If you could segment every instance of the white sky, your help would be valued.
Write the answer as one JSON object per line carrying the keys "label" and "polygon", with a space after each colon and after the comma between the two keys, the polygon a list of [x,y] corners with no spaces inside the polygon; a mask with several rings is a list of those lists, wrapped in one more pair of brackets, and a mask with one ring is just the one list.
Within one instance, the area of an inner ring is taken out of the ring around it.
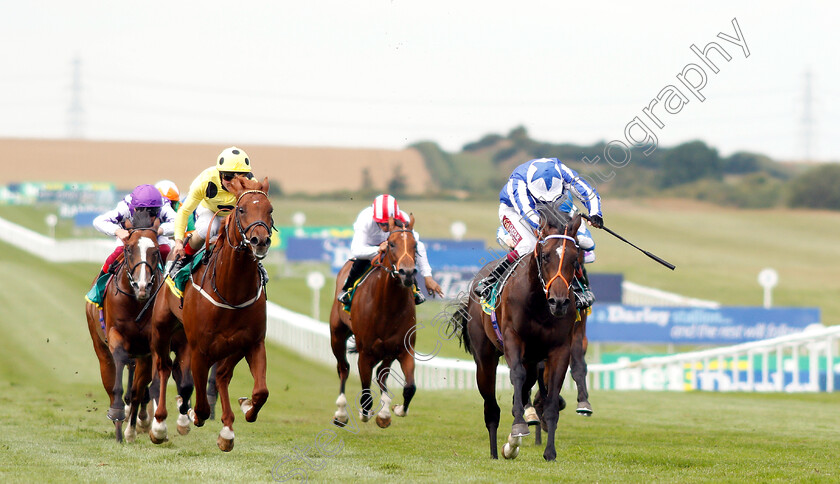
{"label": "white sky", "polygon": [[[812,70],[813,158],[840,160],[840,84],[840,35],[836,26],[840,7],[836,2],[671,2],[622,2],[566,6],[570,2],[450,1],[424,0],[262,1],[135,2],[55,1],[3,2],[0,11],[0,135],[4,137],[67,137],[73,58],[80,56],[84,137],[89,139],[217,142],[221,145],[276,144],[400,148],[421,139],[433,139],[451,151],[492,131],[502,134],[523,123],[539,141],[587,143],[623,139],[624,128],[668,83],[683,88],[674,77],[689,63],[701,63],[688,47],[717,41],[733,58],[719,63],[720,73],[709,75],[703,104],[693,97],[680,113],[663,117],[666,127],[655,132],[664,147],[700,137],[726,154],[742,149],[763,152],[780,160],[804,157],[802,121],[805,103],[805,71]],[[715,37],[720,31],[733,36],[732,17],[737,19],[751,53],[747,59],[739,47]]]}

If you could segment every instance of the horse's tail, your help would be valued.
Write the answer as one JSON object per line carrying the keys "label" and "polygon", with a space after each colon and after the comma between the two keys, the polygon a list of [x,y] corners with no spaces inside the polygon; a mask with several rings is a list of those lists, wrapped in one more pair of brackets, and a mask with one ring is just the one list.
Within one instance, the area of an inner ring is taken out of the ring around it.
{"label": "horse's tail", "polygon": [[471,318],[468,311],[470,299],[468,295],[462,294],[456,303],[457,307],[450,317],[448,329],[450,336],[456,333],[461,344],[468,353],[472,352],[467,324]]}

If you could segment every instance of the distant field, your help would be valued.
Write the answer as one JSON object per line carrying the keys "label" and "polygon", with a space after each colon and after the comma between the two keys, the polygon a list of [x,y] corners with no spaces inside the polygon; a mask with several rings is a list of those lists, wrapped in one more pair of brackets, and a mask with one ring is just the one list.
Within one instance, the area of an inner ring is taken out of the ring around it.
{"label": "distant field", "polygon": [[[633,242],[675,264],[677,268],[673,273],[605,232],[595,231],[598,261],[589,268],[594,272],[622,272],[627,280],[693,297],[714,300],[731,305],[761,305],[763,293],[756,280],[758,272],[765,267],[774,267],[780,273],[780,282],[774,293],[775,305],[821,307],[825,324],[840,324],[840,212],[779,209],[767,210],[737,210],[684,200],[629,200],[609,199],[604,201],[605,220],[608,226]],[[487,244],[496,248],[497,206],[494,202],[403,200],[400,207],[415,214],[416,228],[422,237],[450,237],[449,228],[453,221],[464,221],[467,226],[466,238],[483,238]],[[371,200],[319,201],[292,199],[274,200],[276,224],[291,225],[291,214],[300,210],[307,215],[307,224],[316,225],[328,224],[351,225],[357,214]],[[44,209],[0,206],[0,215],[44,233]],[[297,290],[291,290],[295,297],[284,299],[285,288],[276,297],[282,303],[308,311],[309,299],[301,300]],[[322,297],[322,314],[328,314],[328,297]],[[324,289],[324,295],[332,294],[330,283]]]}
{"label": "distant field", "polygon": [[[170,442],[156,447],[142,434],[134,444],[117,445],[113,440],[113,425],[104,417],[107,405],[84,320],[82,298],[96,269],[96,264],[49,264],[0,242],[0,308],[0,422],[4,423],[0,438],[0,482],[268,482],[297,474],[292,483],[305,477],[314,482],[561,482],[836,482],[840,475],[835,449],[840,448],[838,394],[751,394],[731,393],[591,392],[596,416],[584,420],[568,410],[561,413],[557,440],[558,461],[548,465],[529,436],[517,461],[490,461],[480,398],[476,391],[431,392],[420,387],[406,419],[395,419],[390,429],[381,430],[372,423],[361,424],[357,433],[330,429],[338,386],[334,368],[318,364],[273,344],[267,345],[269,399],[256,424],[245,423],[240,412],[235,418],[236,445],[232,453],[222,454],[214,443],[221,424],[214,420],[184,436],[172,435]],[[237,368],[231,388],[232,399],[249,393],[252,382],[244,362]],[[502,411],[500,442],[510,429],[510,392],[496,392]],[[334,456],[324,456],[315,449],[318,440],[333,435]],[[360,385],[354,376],[348,384],[348,397],[356,396]]]}

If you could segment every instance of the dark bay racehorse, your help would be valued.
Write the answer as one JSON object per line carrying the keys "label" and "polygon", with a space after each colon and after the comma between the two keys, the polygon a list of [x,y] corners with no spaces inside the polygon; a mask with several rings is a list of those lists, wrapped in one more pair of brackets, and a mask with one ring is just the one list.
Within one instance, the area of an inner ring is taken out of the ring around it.
{"label": "dark bay racehorse", "polygon": [[234,444],[233,413],[228,392],[228,386],[236,364],[245,357],[255,380],[251,398],[240,398],[239,403],[247,422],[255,421],[269,394],[266,384],[266,360],[264,340],[266,331],[266,296],[258,262],[268,254],[272,226],[272,206],[267,195],[269,187],[267,178],[262,182],[238,176],[232,182],[232,193],[237,196],[236,205],[225,220],[207,263],[192,274],[183,292],[183,302],[169,291],[162,291],[155,303],[153,318],[154,349],[157,359],[157,371],[162,382],[159,401],[150,433],[152,442],[161,443],[167,439],[165,392],[171,369],[169,356],[170,340],[178,323],[182,322],[191,353],[191,370],[197,391],[195,407],[190,414],[196,426],[202,426],[212,412],[205,393],[210,366],[218,362],[216,384],[222,407],[222,429],[216,442],[222,451],[231,451]]}
{"label": "dark bay racehorse", "polygon": [[[99,322],[99,310],[91,303],[86,303],[86,317],[95,352],[99,360],[102,381],[110,399],[109,418],[114,422],[117,441],[122,441],[123,435],[121,428],[125,417],[123,394],[123,370],[129,368],[128,389],[124,404],[130,405],[129,425],[125,430],[125,438],[132,442],[136,436],[138,414],[141,432],[147,430],[151,423],[145,407],[149,400],[148,386],[152,378],[150,339],[150,311],[144,312],[137,322],[138,316],[162,282],[159,247],[157,241],[159,221],[144,212],[138,212],[125,224],[130,234],[124,246],[123,261],[107,287],[103,303],[104,313],[104,329]],[[184,400],[188,401],[192,392],[192,384],[179,388],[179,392]]]}
{"label": "dark bay racehorse", "polygon": [[540,396],[545,403],[544,416],[548,433],[544,457],[548,461],[556,459],[555,436],[561,403],[559,393],[569,365],[576,314],[574,294],[570,287],[573,279],[578,252],[575,236],[581,220],[579,215],[569,218],[568,214],[553,211],[541,214],[542,221],[538,235],[539,241],[533,253],[526,255],[503,289],[497,311],[498,337],[492,320],[473,298],[463,302],[452,318],[452,323],[467,351],[471,352],[477,365],[477,384],[484,401],[484,416],[489,435],[491,458],[497,458],[497,431],[501,412],[495,394],[496,373],[499,357],[503,355],[508,363],[514,393],[512,410],[514,421],[502,454],[506,459],[518,456],[521,437],[529,434],[528,426],[523,416],[527,396],[537,379],[537,366],[546,359],[545,376],[547,387]]}
{"label": "dark bay racehorse", "polygon": [[[414,379],[414,356],[416,312],[412,289],[417,271],[415,264],[416,242],[413,232],[414,218],[412,214],[407,225],[390,218],[387,248],[373,262],[374,269],[356,289],[349,314],[343,310],[341,303],[334,299],[330,320],[331,346],[337,361],[340,389],[334,421],[338,425],[348,424],[349,418],[346,408],[345,386],[349,373],[349,365],[346,354],[347,341],[351,334],[355,336],[355,343],[358,354],[358,367],[362,388],[360,419],[365,423],[373,414],[373,398],[370,390],[373,368],[377,363],[381,363],[375,375],[381,391],[381,409],[377,409],[376,423],[383,429],[391,424],[390,404],[391,397],[387,390],[386,383],[393,362],[398,359],[405,377],[403,396],[403,404],[394,407],[394,413],[401,418],[405,416],[416,390]],[[348,261],[337,276],[336,293],[337,298],[353,262]]]}

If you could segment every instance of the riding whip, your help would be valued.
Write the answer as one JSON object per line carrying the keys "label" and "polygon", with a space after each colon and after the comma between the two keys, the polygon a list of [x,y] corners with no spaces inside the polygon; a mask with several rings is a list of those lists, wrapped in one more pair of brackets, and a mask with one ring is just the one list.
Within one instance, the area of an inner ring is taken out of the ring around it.
{"label": "riding whip", "polygon": [[[632,243],[620,235],[603,225],[602,224],[602,229],[624,242],[635,248],[657,262],[674,271],[675,266],[661,258],[652,253],[641,248]],[[582,214],[580,215],[587,220],[590,220],[589,216]]]}

